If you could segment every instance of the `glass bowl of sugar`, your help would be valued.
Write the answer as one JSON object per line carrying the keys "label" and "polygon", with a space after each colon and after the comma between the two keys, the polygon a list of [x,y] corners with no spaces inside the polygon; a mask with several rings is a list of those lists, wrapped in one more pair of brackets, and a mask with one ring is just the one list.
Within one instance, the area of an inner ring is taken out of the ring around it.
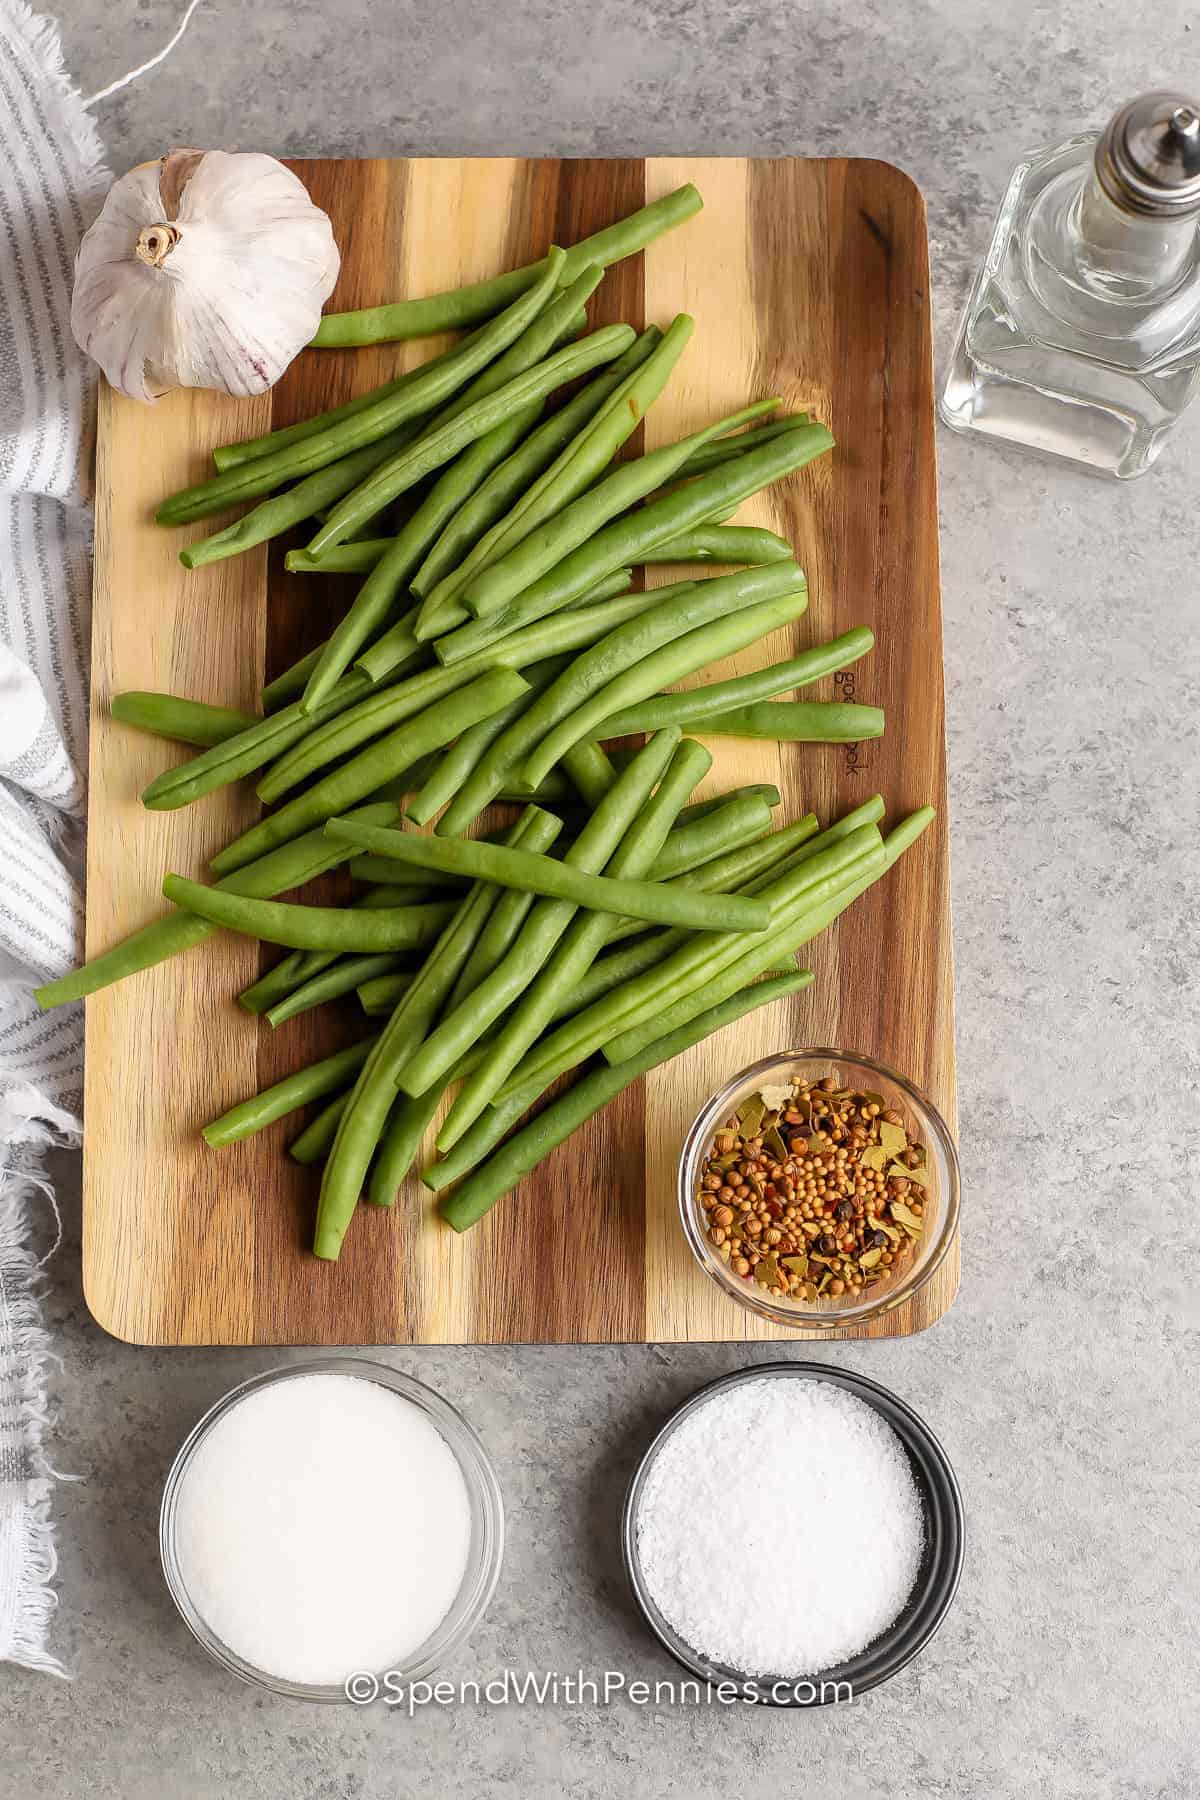
{"label": "glass bowl of sugar", "polygon": [[310,1359],[256,1376],[228,1392],[195,1426],[175,1458],[165,1486],[160,1517],[160,1552],[168,1589],[191,1632],[216,1661],[249,1683],[292,1698],[363,1703],[430,1675],[477,1624],[491,1599],[501,1568],[504,1535],[503,1502],[495,1474],[476,1434],[455,1409],[428,1386],[384,1364],[351,1356]]}
{"label": "glass bowl of sugar", "polygon": [[822,1363],[788,1361],[750,1365],[701,1388],[665,1421],[634,1472],[623,1511],[622,1540],[626,1572],[646,1624],[672,1657],[721,1701],[803,1707],[846,1703],[897,1674],[930,1643],[955,1598],[963,1561],[964,1515],[957,1479],[941,1445],[925,1422],[895,1394],[863,1376]]}

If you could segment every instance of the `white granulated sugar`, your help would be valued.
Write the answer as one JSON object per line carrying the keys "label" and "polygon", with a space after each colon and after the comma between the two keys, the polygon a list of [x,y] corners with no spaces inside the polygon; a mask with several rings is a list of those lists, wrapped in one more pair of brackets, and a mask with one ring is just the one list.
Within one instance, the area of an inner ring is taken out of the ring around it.
{"label": "white granulated sugar", "polygon": [[468,1561],[471,1527],[468,1491],[459,1461],[427,1415],[407,1399],[368,1379],[323,1372],[297,1376],[251,1391],[216,1422],[196,1451],[179,1489],[174,1541],[181,1576],[197,1611],[222,1643],[250,1664],[271,1675],[301,1684],[341,1684],[354,1671],[380,1672],[400,1665],[444,1618],[457,1595]]}
{"label": "white granulated sugar", "polygon": [[914,1586],[923,1547],[923,1513],[908,1458],[896,1434],[871,1406],[837,1385],[802,1377],[763,1377],[720,1390],[685,1419],[665,1441],[649,1470],[637,1513],[637,1544],[646,1588],[681,1639],[705,1657],[748,1676],[811,1676],[841,1663],[867,1647],[898,1615]]}

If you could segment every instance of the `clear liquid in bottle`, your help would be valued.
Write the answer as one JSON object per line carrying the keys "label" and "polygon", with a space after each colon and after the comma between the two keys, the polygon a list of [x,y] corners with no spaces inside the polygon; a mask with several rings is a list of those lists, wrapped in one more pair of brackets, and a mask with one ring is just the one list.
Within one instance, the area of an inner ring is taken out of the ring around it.
{"label": "clear liquid in bottle", "polygon": [[1103,135],[1083,134],[1025,160],[1015,170],[996,222],[989,252],[964,309],[940,408],[945,423],[1079,463],[1122,479],[1141,474],[1153,463],[1200,382],[1200,107],[1172,95],[1154,94],[1121,109]]}

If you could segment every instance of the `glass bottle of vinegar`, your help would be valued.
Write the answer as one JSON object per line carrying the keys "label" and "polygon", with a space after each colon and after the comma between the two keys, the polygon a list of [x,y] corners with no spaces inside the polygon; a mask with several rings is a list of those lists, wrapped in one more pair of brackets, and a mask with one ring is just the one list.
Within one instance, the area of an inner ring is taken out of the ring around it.
{"label": "glass bottle of vinegar", "polygon": [[1155,460],[1200,381],[1200,103],[1160,91],[1123,106],[1099,137],[1086,133],[1030,157],[1016,168],[996,222],[989,253],[968,298],[940,405],[943,420],[954,429],[979,432],[1126,479],[1144,472]]}

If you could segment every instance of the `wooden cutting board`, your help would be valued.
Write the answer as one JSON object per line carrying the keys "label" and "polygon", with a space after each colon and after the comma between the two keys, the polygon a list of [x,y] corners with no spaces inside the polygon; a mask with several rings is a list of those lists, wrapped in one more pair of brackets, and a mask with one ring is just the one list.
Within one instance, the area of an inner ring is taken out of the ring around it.
{"label": "wooden cutting board", "polygon": [[[814,989],[752,1017],[636,1084],[463,1239],[440,1226],[417,1182],[390,1214],[361,1208],[337,1266],[307,1255],[316,1181],[282,1154],[299,1120],[213,1153],[197,1128],[234,1102],[363,1031],[355,1016],[299,1018],[274,1033],[232,1003],[261,965],[257,946],[228,934],[87,1001],[84,1275],[89,1307],[110,1333],[145,1344],[703,1340],[788,1336],[745,1316],[694,1268],[675,1215],[675,1163],[688,1122],[713,1089],[745,1063],[788,1044],[837,1044],[870,1052],[915,1077],[954,1124],[955,1102],[940,612],[927,250],[923,201],[908,177],[878,161],[493,161],[310,161],[293,165],[332,219],[344,262],[332,305],[343,309],[445,289],[538,257],[550,241],[567,244],[690,179],[704,194],[704,213],[609,274],[592,303],[593,322],[665,323],[680,309],[696,315],[697,334],[643,431],[649,449],[768,392],[830,424],[838,450],[745,506],[738,518],[783,532],[808,572],[813,601],[806,619],[712,673],[740,673],[865,622],[878,647],[843,680],[812,690],[886,707],[886,737],[857,747],[782,746],[718,740],[706,792],[751,779],[778,783],[787,820],[811,807],[827,820],[880,789],[892,818],[932,801],[940,819],[909,856],[810,949]],[[301,356],[270,395],[248,402],[180,392],[149,409],[102,392],[99,427],[87,947],[92,956],[158,913],[163,872],[202,873],[207,857],[257,815],[248,784],[173,813],[143,811],[138,792],[182,751],[112,723],[108,701],[123,688],[163,689],[252,710],[262,683],[325,635],[353,588],[283,572],[281,544],[187,574],[176,559],[185,534],[152,524],[159,498],[206,473],[210,448],[334,405],[439,349],[430,343]],[[922,1296],[874,1329],[886,1334],[915,1332],[941,1316],[957,1287],[957,1249]]]}

